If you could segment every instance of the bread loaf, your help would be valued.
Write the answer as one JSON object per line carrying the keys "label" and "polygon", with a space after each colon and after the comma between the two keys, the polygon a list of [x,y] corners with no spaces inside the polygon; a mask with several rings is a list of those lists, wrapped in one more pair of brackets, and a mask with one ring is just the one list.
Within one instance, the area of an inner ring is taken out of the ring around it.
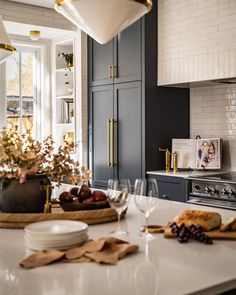
{"label": "bread loaf", "polygon": [[224,232],[225,231],[230,230],[234,227],[234,223],[236,226],[236,217],[232,217],[230,218],[226,221],[226,222],[221,225],[220,230],[220,231]]}
{"label": "bread loaf", "polygon": [[202,226],[206,232],[207,231],[217,228],[221,226],[221,217],[219,213],[215,212],[196,210],[186,210],[176,217],[174,221],[178,224],[178,225],[184,222],[185,226],[189,226],[193,224],[198,224]]}

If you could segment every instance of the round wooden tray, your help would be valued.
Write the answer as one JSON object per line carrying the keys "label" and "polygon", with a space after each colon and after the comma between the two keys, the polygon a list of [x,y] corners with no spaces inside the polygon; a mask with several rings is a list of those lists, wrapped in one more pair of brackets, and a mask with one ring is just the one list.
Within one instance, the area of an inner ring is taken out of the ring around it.
{"label": "round wooden tray", "polygon": [[52,204],[52,213],[0,213],[0,228],[23,228],[27,225],[31,223],[36,222],[47,220],[57,220],[55,219],[64,220],[75,220],[82,221],[88,224],[96,224],[114,221],[117,220],[117,214],[112,208],[96,209],[97,210],[69,211],[65,212],[58,204]]}

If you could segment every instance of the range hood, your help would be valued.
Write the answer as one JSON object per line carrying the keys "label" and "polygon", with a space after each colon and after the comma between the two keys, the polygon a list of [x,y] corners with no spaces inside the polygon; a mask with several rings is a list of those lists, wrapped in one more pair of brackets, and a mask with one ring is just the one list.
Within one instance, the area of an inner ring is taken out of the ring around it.
{"label": "range hood", "polygon": [[224,78],[220,79],[211,80],[199,81],[195,81],[191,82],[174,84],[165,85],[161,85],[159,86],[168,87],[187,88],[192,88],[208,86],[215,86],[224,84],[227,85],[231,85],[235,84],[236,86],[236,78]]}

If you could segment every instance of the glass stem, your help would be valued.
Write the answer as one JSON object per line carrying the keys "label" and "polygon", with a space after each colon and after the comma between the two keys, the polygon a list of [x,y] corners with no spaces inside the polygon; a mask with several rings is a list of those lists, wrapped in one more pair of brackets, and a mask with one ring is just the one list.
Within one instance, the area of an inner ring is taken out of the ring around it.
{"label": "glass stem", "polygon": [[121,213],[118,213],[118,224],[117,231],[121,231],[121,221],[120,223],[121,219]]}
{"label": "glass stem", "polygon": [[149,233],[148,230],[148,217],[150,216],[146,215],[145,216],[145,234],[147,235]]}

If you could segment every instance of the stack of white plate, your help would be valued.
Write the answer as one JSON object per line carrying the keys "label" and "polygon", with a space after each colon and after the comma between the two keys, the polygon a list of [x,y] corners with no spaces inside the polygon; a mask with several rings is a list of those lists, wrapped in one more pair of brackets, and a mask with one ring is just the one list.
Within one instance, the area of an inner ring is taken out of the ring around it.
{"label": "stack of white plate", "polygon": [[88,238],[87,229],[88,231],[88,225],[85,223],[77,221],[63,220],[54,220],[50,221],[44,221],[30,224],[25,227],[25,244],[27,248],[34,250],[40,250],[55,249],[62,250],[67,249],[78,246],[85,242]]}

